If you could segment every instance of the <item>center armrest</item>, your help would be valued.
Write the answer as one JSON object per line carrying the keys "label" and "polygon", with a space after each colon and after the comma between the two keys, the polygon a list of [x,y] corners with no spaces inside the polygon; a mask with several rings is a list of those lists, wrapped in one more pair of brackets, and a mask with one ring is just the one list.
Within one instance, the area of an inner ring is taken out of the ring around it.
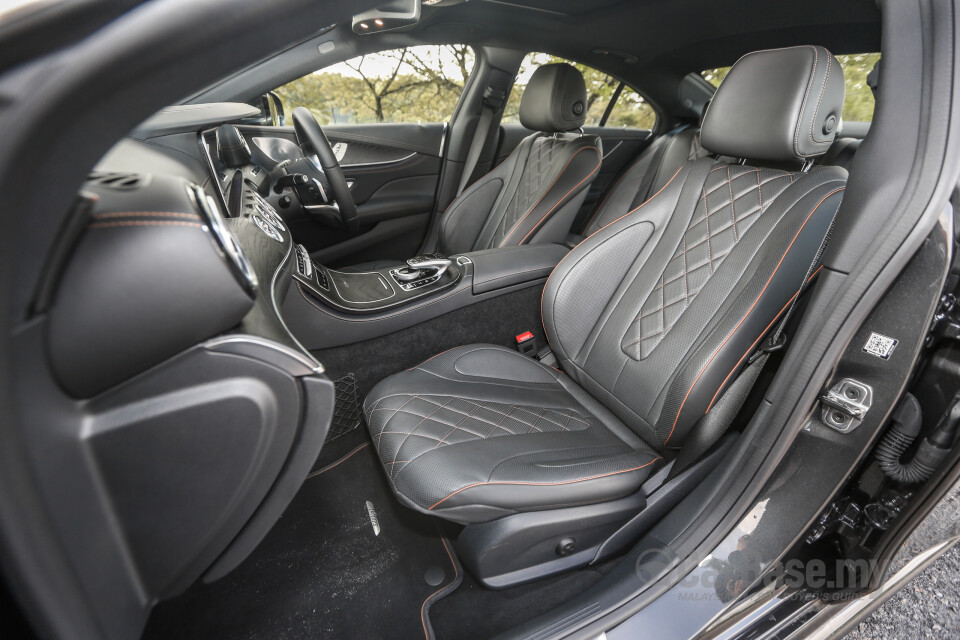
{"label": "center armrest", "polygon": [[557,244],[535,244],[504,247],[462,254],[473,262],[473,294],[479,294],[514,285],[547,277],[558,263],[569,251],[567,247]]}

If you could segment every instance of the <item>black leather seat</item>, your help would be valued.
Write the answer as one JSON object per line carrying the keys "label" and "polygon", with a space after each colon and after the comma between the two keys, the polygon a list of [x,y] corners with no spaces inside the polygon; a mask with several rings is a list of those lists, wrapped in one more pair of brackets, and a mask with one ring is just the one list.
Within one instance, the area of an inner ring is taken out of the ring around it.
{"label": "black leather seat", "polygon": [[806,46],[752,53],[738,60],[709,106],[701,132],[703,147],[712,153],[747,160],[742,164],[709,157],[685,162],[652,198],[637,206],[630,198],[611,198],[601,213],[606,223],[571,251],[553,272],[543,291],[542,314],[546,334],[562,369],[558,371],[508,349],[487,345],[463,346],[441,354],[415,368],[384,379],[368,395],[363,406],[372,438],[397,497],[411,508],[462,523],[482,523],[511,514],[609,502],[636,492],[646,477],[696,433],[701,419],[723,396],[758,345],[796,295],[828,231],[841,200],[847,175],[843,168],[811,165],[832,143],[844,101],[842,67],[825,48]]}
{"label": "black leather seat", "polygon": [[[580,133],[586,114],[586,90],[582,75],[573,65],[558,63],[541,66],[534,72],[523,93],[519,113],[521,123],[527,128],[538,132],[522,140],[515,150],[493,170],[472,184],[447,207],[439,222],[438,250],[446,255],[523,244],[563,242],[600,168],[602,157],[600,137]],[[348,271],[395,265],[396,261],[378,261],[350,267]]]}
{"label": "black leather seat", "polygon": [[637,157],[636,161],[624,171],[602,200],[583,229],[583,235],[588,236],[613,220],[612,216],[626,206],[628,210],[642,203],[651,197],[665,185],[679,168],[686,162],[702,158],[708,155],[700,143],[700,127],[682,126],[659,137]]}

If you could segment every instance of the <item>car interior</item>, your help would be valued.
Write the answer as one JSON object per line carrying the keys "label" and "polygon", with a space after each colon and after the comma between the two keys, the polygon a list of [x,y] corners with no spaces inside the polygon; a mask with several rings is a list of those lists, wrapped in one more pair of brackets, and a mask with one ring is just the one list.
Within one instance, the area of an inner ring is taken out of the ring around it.
{"label": "car interior", "polygon": [[[50,363],[22,372],[35,400],[29,417],[68,425],[60,434],[38,430],[32,437],[54,455],[36,464],[52,469],[45,497],[65,524],[78,508],[89,514],[65,546],[77,553],[93,540],[123,551],[88,555],[97,580],[87,586],[113,615],[106,636],[121,638],[282,637],[480,638],[555,632],[597,611],[566,603],[632,578],[637,548],[669,548],[710,505],[709,489],[730,467],[801,320],[862,148],[870,146],[870,123],[845,120],[846,74],[838,56],[881,51],[879,8],[872,2],[786,4],[744,20],[748,7],[671,6],[603,1],[588,10],[573,2],[440,0],[416,5],[416,21],[394,23],[375,12],[331,25],[155,114],[118,141],[90,172],[57,239],[32,308],[38,319],[21,337]],[[283,91],[294,80],[378,51],[467,44],[473,61],[452,111],[443,122],[327,122]],[[651,114],[651,126],[606,126],[625,90]],[[586,70],[610,78],[607,96],[594,106]],[[882,93],[879,62],[866,79],[870,101]],[[700,72],[723,68],[718,88]]]}

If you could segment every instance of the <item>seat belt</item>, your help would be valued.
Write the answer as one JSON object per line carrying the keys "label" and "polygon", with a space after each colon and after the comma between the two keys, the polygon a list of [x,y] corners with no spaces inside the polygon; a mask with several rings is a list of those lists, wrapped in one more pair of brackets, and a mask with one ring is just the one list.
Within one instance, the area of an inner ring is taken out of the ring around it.
{"label": "seat belt", "polygon": [[455,197],[459,197],[469,184],[478,162],[495,115],[503,105],[507,92],[507,88],[504,84],[504,78],[510,79],[507,73],[493,69],[490,76],[490,80],[484,92],[482,109],[465,162],[460,182]]}
{"label": "seat belt", "polygon": [[783,349],[787,343],[785,331],[787,325],[795,311],[802,296],[809,288],[835,226],[836,214],[830,222],[826,233],[807,271],[795,297],[775,329],[749,358],[747,366],[728,389],[724,393],[713,409],[702,417],[694,428],[697,433],[691,433],[692,439],[685,442],[673,464],[668,477],[672,478],[692,464],[711,448],[725,433],[739,412],[765,365],[771,353]]}

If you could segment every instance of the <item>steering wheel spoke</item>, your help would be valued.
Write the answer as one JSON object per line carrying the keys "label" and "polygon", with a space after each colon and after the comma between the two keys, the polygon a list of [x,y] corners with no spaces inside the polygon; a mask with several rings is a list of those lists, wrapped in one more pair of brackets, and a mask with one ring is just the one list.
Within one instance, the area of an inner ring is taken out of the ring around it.
{"label": "steering wheel spoke", "polygon": [[316,154],[329,189],[328,196],[337,206],[314,204],[304,206],[307,211],[321,220],[332,220],[335,214],[339,217],[340,226],[344,227],[351,233],[356,233],[359,228],[359,221],[355,202],[338,160],[327,138],[312,112],[305,107],[298,107],[293,112],[293,122],[298,141],[305,156]]}

